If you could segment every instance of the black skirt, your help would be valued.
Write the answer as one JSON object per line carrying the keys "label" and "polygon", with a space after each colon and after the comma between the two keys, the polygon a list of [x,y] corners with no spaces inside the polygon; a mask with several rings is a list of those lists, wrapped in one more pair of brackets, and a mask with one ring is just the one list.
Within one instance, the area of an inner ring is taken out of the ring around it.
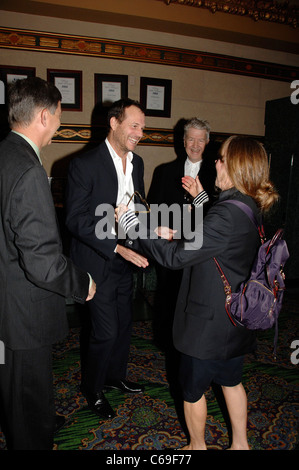
{"label": "black skirt", "polygon": [[182,353],[181,358],[179,375],[181,387],[182,387],[184,401],[193,403],[199,400],[209,387],[213,383],[229,387],[238,385],[242,380],[244,356],[233,358],[226,360],[202,360],[183,354]]}

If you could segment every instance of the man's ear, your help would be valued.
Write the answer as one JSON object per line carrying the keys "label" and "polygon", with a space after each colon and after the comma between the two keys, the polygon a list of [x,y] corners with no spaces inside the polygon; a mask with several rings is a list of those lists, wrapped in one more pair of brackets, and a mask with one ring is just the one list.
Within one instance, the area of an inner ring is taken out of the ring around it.
{"label": "man's ear", "polygon": [[45,108],[41,110],[40,118],[41,120],[42,125],[45,127],[47,123],[48,116],[48,112],[47,108]]}
{"label": "man's ear", "polygon": [[118,122],[118,121],[114,115],[112,118],[111,116],[110,122],[110,126],[112,130],[115,130],[116,126]]}

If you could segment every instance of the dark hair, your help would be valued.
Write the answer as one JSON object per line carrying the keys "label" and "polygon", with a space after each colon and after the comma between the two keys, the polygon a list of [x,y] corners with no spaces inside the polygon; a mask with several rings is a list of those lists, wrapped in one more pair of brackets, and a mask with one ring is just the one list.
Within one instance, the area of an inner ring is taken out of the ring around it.
{"label": "dark hair", "polygon": [[36,110],[46,108],[53,114],[55,113],[59,102],[62,98],[60,91],[52,84],[38,77],[29,77],[29,78],[18,80],[9,86],[8,91],[8,119],[11,127],[16,124],[29,125],[32,121]]}
{"label": "dark hair", "polygon": [[144,109],[138,101],[133,100],[129,98],[125,98],[117,101],[112,104],[108,111],[107,118],[107,124],[109,129],[110,127],[110,121],[112,117],[115,117],[120,123],[124,120],[126,108],[131,107],[129,106],[134,106],[138,108],[144,113]]}

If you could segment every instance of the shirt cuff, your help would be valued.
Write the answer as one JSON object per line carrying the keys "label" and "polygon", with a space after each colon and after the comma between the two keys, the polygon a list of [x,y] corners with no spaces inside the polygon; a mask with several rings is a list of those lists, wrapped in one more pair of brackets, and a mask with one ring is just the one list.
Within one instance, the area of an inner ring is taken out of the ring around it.
{"label": "shirt cuff", "polygon": [[133,211],[129,209],[128,211],[123,214],[120,218],[118,223],[121,226],[125,233],[127,233],[130,229],[131,228],[136,225],[139,224],[139,220],[138,219]]}
{"label": "shirt cuff", "polygon": [[87,272],[87,273],[89,277],[89,292],[91,287],[92,286],[92,282],[93,280],[90,274]]}
{"label": "shirt cuff", "polygon": [[207,192],[203,190],[194,198],[193,202],[194,206],[198,207],[199,206],[209,201],[209,198]]}

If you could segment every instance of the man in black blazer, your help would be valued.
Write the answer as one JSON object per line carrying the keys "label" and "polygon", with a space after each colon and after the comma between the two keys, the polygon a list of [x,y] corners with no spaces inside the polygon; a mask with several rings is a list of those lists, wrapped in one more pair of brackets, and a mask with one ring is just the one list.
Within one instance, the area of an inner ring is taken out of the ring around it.
{"label": "man in black blazer", "polygon": [[16,81],[9,91],[8,109],[11,131],[0,145],[0,205],[1,209],[0,232],[0,339],[5,345],[5,361],[0,366],[0,414],[1,426],[5,434],[8,450],[52,450],[55,427],[55,415],[51,359],[53,343],[63,339],[68,332],[64,297],[70,297],[81,303],[92,298],[95,291],[95,285],[88,274],[74,266],[72,262],[63,255],[54,206],[47,176],[40,158],[40,150],[49,143],[60,124],[61,110],[61,94],[57,88],[37,77]]}
{"label": "man in black blazer", "polygon": [[132,294],[133,290],[132,263],[139,267],[145,267],[149,264],[144,257],[121,244],[116,232],[114,213],[114,208],[122,201],[127,203],[136,190],[144,198],[144,184],[143,180],[144,168],[143,160],[134,151],[143,134],[145,123],[145,115],[138,102],[128,99],[115,102],[108,112],[108,136],[98,147],[89,151],[81,157],[74,158],[70,163],[66,196],[66,224],[72,236],[71,255],[74,261],[93,276],[98,287],[95,297],[88,305],[91,323],[91,329],[86,362],[82,364],[82,391],[86,397],[90,407],[101,419],[109,419],[114,416],[114,412],[103,392],[107,388],[116,388],[126,393],[142,392],[143,387],[126,379],[126,373],[131,335],[132,317]]}
{"label": "man in black blazer", "polygon": [[[215,177],[216,179],[215,161],[216,155],[212,158],[206,152],[210,139],[210,124],[206,121],[195,117],[188,120],[183,120],[179,122],[174,131],[175,148],[178,155],[176,160],[163,164],[156,168],[148,195],[148,203],[153,204],[165,204],[169,207],[173,204],[179,205],[181,209],[181,219],[170,219],[169,226],[177,231],[175,238],[183,238],[189,224],[183,222],[183,206],[188,206],[190,212],[184,212],[185,216],[190,216],[190,220],[194,220],[194,208],[191,195],[182,188],[182,177],[188,175],[194,179],[198,176],[210,200],[204,204],[204,214],[206,213],[214,199]],[[155,337],[161,347],[166,348],[166,362],[169,382],[175,385],[175,381],[177,373],[176,354],[172,346],[172,326],[177,297],[182,277],[182,270],[171,270],[157,264],[155,268],[157,277],[157,288],[155,302],[155,310],[154,327]],[[193,230],[195,224],[189,221]]]}
{"label": "man in black blazer", "polygon": [[[182,177],[187,175],[195,178],[197,174],[203,186],[211,201],[213,199],[216,174],[214,161],[217,155],[210,157],[207,153],[207,146],[210,141],[210,126],[208,122],[195,117],[183,122],[183,138],[180,130],[175,131],[181,135],[175,138],[178,156],[176,160],[163,164],[156,168],[148,195],[148,199],[149,203],[160,204],[164,203],[168,205],[175,204],[183,205],[192,202],[190,195],[182,188]],[[180,226],[173,226],[174,229],[180,229]]]}

